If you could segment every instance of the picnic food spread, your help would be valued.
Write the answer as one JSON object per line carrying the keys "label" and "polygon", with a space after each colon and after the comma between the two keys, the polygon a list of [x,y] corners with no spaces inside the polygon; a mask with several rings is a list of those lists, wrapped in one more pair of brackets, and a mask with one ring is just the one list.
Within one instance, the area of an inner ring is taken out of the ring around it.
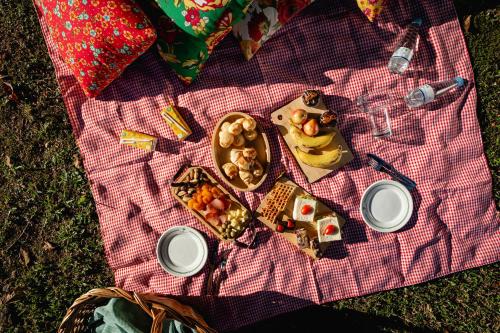
{"label": "picnic food spread", "polygon": [[[494,209],[489,196],[491,183],[484,160],[475,115],[475,86],[450,79],[461,75],[471,81],[473,76],[463,41],[454,37],[461,32],[450,2],[395,2],[394,10],[385,10],[383,19],[370,26],[366,18],[337,2],[323,1],[288,8],[281,2],[258,1],[225,12],[224,1],[183,1],[168,3],[173,19],[148,1],[81,1],[55,9],[57,1],[37,0],[37,9],[88,175],[99,215],[106,254],[118,285],[128,289],[194,297],[203,295],[211,268],[205,266],[189,278],[168,276],[157,262],[153,246],[164,231],[174,226],[199,229],[208,246],[208,259],[218,286],[217,299],[192,299],[221,330],[228,330],[268,316],[310,305],[418,283],[466,268],[493,262],[497,258]],[[176,268],[203,265],[202,243],[182,232],[165,245],[180,256],[164,257],[184,264]],[[397,45],[391,61],[412,76],[390,76],[383,54],[392,49],[388,42]],[[232,40],[223,38],[238,24],[240,48],[254,59],[246,61]],[[83,61],[75,68],[70,62],[80,59],[107,70],[101,74],[114,83],[103,82]],[[368,17],[381,11],[372,1],[358,1]],[[410,13],[426,18],[419,29],[405,28],[414,18]],[[188,238],[196,251],[185,257],[179,254]],[[302,9],[307,15],[298,15],[269,41],[268,37]],[[141,135],[118,142],[123,128]],[[432,82],[427,82],[421,74],[427,64],[432,67]],[[241,247],[238,242],[251,244],[253,228],[259,232],[252,247]],[[368,188],[382,178],[393,178],[397,184],[387,183]],[[425,28],[427,39],[422,39],[417,53],[415,39]],[[109,49],[102,48],[110,31],[115,35]],[[391,94],[408,98],[397,107]],[[361,93],[360,113],[351,105]],[[127,22],[114,20],[126,10]],[[155,37],[158,45],[143,53]],[[80,14],[85,28],[73,22]],[[101,13],[114,4],[109,17]],[[182,165],[194,165],[175,175]],[[382,156],[389,164],[366,154]],[[463,175],[474,173],[474,183]],[[375,96],[382,85],[381,101]],[[410,112],[404,102],[418,109]],[[392,37],[406,35],[403,42]],[[472,216],[475,223],[463,223]]]}

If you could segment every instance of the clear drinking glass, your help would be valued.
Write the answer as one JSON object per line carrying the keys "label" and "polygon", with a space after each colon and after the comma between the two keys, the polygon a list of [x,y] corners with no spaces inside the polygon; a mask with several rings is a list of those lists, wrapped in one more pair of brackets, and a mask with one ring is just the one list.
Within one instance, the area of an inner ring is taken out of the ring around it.
{"label": "clear drinking glass", "polygon": [[389,113],[392,103],[392,98],[389,94],[381,92],[374,92],[376,93],[364,94],[358,97],[356,101],[356,105],[361,112],[366,113],[372,127],[372,133],[375,138],[383,138],[390,137],[392,133],[391,123]]}

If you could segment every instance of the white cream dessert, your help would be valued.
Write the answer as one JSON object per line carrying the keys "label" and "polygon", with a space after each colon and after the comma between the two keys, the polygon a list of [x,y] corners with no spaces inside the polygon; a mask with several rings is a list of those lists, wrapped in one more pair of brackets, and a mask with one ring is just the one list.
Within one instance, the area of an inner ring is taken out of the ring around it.
{"label": "white cream dessert", "polygon": [[336,216],[328,216],[326,217],[320,218],[317,222],[318,240],[319,238],[320,243],[336,241],[337,240],[341,240],[341,236],[339,224],[338,220]]}
{"label": "white cream dessert", "polygon": [[314,221],[317,205],[317,201],[314,199],[300,196],[295,199],[293,211],[293,218],[295,221],[310,222]]}

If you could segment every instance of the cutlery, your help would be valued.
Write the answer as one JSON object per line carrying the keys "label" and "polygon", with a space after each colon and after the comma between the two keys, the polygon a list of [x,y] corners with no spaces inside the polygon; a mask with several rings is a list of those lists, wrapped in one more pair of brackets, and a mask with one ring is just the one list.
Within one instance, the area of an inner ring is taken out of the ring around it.
{"label": "cutlery", "polygon": [[210,292],[211,295],[218,295],[223,276],[226,271],[227,262],[230,254],[232,250],[232,248],[230,248],[223,251],[220,256],[220,260],[217,266],[215,267],[219,269],[219,271],[217,277],[213,280]]}
{"label": "cutlery", "polygon": [[395,180],[401,183],[411,191],[416,187],[416,183],[412,180],[399,172],[391,165],[379,157],[373,154],[367,154],[368,158],[368,164],[373,168],[378,171],[383,172],[388,174]]}

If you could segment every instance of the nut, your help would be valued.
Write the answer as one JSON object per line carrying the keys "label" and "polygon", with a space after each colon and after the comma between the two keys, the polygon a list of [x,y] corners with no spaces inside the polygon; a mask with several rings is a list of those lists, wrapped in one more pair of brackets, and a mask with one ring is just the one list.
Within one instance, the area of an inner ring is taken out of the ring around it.
{"label": "nut", "polygon": [[177,195],[181,197],[185,196],[187,194],[186,191],[181,190],[177,192]]}
{"label": "nut", "polygon": [[185,202],[187,202],[192,198],[186,195],[182,197],[182,200]]}

